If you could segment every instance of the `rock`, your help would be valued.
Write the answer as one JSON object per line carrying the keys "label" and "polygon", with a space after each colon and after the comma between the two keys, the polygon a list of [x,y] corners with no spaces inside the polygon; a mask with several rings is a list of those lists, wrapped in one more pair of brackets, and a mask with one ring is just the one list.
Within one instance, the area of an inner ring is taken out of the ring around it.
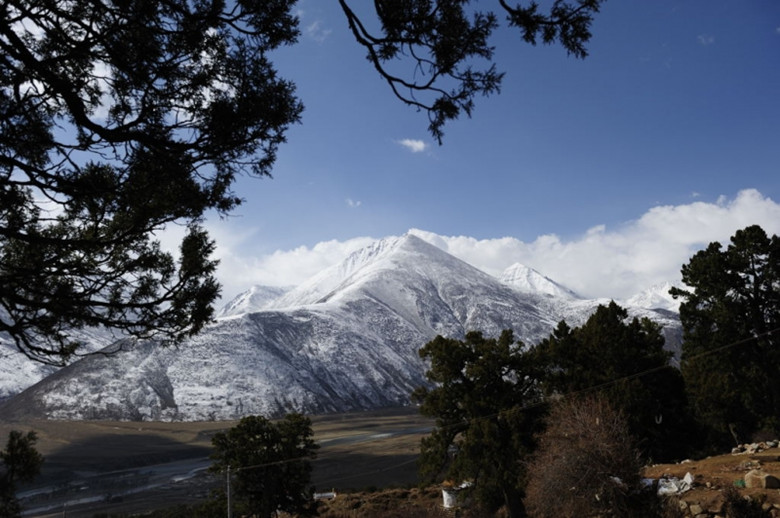
{"label": "rock", "polygon": [[776,489],[780,489],[780,479],[770,474],[765,473],[755,468],[747,473],[744,478],[746,488]]}
{"label": "rock", "polygon": [[703,513],[703,509],[700,505],[695,503],[691,503],[688,508],[691,515],[696,516]]}

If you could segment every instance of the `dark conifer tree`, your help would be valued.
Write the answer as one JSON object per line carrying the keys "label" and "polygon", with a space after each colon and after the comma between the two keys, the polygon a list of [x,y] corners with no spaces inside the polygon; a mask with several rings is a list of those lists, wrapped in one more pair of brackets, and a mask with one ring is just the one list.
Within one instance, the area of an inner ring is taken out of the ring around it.
{"label": "dark conifer tree", "polygon": [[26,434],[18,431],[10,431],[5,449],[0,452],[0,459],[3,465],[0,474],[0,518],[11,518],[21,516],[21,508],[16,497],[17,483],[22,482],[30,482],[39,474],[43,460],[42,455],[34,448],[37,438],[36,433],[31,431]]}
{"label": "dark conifer tree", "polygon": [[312,468],[310,460],[315,458],[318,447],[312,437],[311,420],[299,414],[289,414],[283,419],[275,423],[260,416],[249,416],[242,418],[238,424],[226,432],[215,435],[212,441],[215,448],[212,470],[232,475],[233,489],[236,501],[246,513],[265,518],[275,516],[277,511],[285,511],[300,516],[313,512],[310,478]]}
{"label": "dark conifer tree", "polygon": [[629,320],[627,311],[614,302],[606,306],[599,306],[594,314],[580,327],[572,329],[562,321],[555,331],[535,348],[534,353],[542,371],[539,377],[547,395],[561,394],[566,395],[587,392],[600,392],[614,408],[625,415],[630,429],[643,453],[655,460],[670,460],[684,455],[690,426],[686,420],[685,395],[682,378],[679,371],[670,365],[671,353],[663,349],[664,341],[660,326],[646,318]]}
{"label": "dark conifer tree", "polygon": [[712,242],[706,249],[696,253],[682,269],[682,280],[690,289],[673,288],[671,294],[682,299],[680,314],[684,332],[682,370],[691,404],[696,414],[712,431],[714,444],[722,446],[750,440],[755,431],[764,430],[771,434],[780,434],[780,238],[775,235],[770,238],[761,227],[754,225],[736,232],[725,250],[719,242]]}
{"label": "dark conifer tree", "polygon": [[466,492],[473,495],[485,511],[492,512],[504,505],[512,518],[525,515],[522,500],[525,477],[524,460],[533,448],[535,432],[540,429],[542,408],[533,404],[539,402],[537,386],[531,377],[530,363],[523,351],[523,344],[515,341],[511,331],[504,331],[498,339],[488,339],[478,332],[469,332],[463,341],[438,336],[420,350],[420,356],[430,361],[427,378],[436,385],[432,388],[419,388],[412,397],[421,402],[421,414],[436,418],[435,427],[431,435],[423,439],[421,446],[420,473],[425,482],[448,480],[457,485],[467,481],[473,484]]}

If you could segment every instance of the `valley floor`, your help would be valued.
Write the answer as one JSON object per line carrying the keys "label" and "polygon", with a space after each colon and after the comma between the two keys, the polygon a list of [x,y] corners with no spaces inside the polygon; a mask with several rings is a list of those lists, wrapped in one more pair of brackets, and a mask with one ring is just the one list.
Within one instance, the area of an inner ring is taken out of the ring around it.
{"label": "valley floor", "polygon": [[[0,434],[6,435],[11,430],[35,430],[39,437],[37,448],[45,457],[43,472],[33,485],[22,488],[20,494],[27,517],[67,516],[72,517],[91,517],[98,513],[139,513],[180,503],[191,503],[207,498],[210,490],[224,485],[224,477],[208,472],[211,436],[232,426],[234,422],[180,423],[134,422],[83,422],[38,421],[32,422],[0,423]],[[315,439],[322,446],[314,463],[313,481],[318,491],[337,491],[408,486],[416,483],[416,462],[421,437],[430,431],[433,422],[420,416],[415,407],[359,413],[312,417]]]}
{"label": "valley floor", "polygon": [[[23,488],[21,493],[26,517],[92,517],[98,514],[121,514],[142,513],[179,504],[191,504],[207,498],[210,490],[225,486],[224,476],[208,472],[211,436],[236,424],[231,422],[173,423],[131,422],[81,422],[39,421],[31,422],[0,423],[0,433],[4,436],[11,430],[35,430],[40,438],[36,448],[46,457],[43,472],[35,484]],[[337,499],[321,503],[321,515],[325,517],[379,516],[384,517],[444,516],[441,510],[441,492],[436,488],[416,489],[416,462],[421,438],[430,431],[433,422],[419,415],[415,407],[380,411],[316,417],[312,418],[315,437],[322,447],[314,464],[313,482],[319,492],[337,492]],[[689,472],[694,478],[694,488],[678,497],[690,510],[701,510],[701,516],[714,516],[721,510],[724,488],[740,484],[749,470],[759,469],[780,478],[780,449],[772,448],[754,454],[724,455],[675,464],[657,465],[646,468],[643,476],[655,479],[668,475],[682,479]],[[780,515],[780,489],[742,489],[741,493],[762,499]]]}

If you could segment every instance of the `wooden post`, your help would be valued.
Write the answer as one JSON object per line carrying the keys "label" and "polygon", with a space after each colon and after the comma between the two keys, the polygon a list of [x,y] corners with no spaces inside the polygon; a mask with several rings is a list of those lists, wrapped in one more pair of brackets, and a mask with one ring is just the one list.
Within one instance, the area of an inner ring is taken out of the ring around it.
{"label": "wooden post", "polygon": [[230,481],[231,475],[230,464],[227,467],[227,492],[226,490],[227,496],[227,518],[232,518],[231,501],[231,490]]}

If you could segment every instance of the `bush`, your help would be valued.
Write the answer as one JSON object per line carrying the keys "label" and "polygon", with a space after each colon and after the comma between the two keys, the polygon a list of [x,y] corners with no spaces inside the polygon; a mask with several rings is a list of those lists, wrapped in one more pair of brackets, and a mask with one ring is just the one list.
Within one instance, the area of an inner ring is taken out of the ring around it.
{"label": "bush", "polygon": [[528,482],[525,502],[530,516],[540,518],[557,518],[589,516],[595,514],[619,516],[635,516],[631,511],[631,494],[639,491],[641,466],[638,452],[628,431],[628,426],[622,414],[614,410],[603,398],[567,399],[552,406],[546,431],[540,436],[540,448],[528,466]]}
{"label": "bush", "polygon": [[723,513],[728,518],[771,518],[771,514],[769,510],[763,510],[763,499],[744,497],[735,487],[729,487],[723,492],[724,500]]}

